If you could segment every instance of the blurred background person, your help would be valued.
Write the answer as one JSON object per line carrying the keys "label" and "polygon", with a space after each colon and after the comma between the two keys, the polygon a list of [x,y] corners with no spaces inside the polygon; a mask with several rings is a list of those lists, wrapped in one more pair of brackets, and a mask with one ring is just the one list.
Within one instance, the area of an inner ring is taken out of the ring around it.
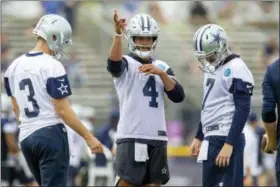
{"label": "blurred background person", "polygon": [[[83,138],[82,138],[73,130],[70,127],[66,126],[66,127],[68,134],[68,138],[70,154],[70,159],[69,163],[70,163],[68,175],[67,186],[76,186],[78,185],[76,181],[82,167],[87,166],[89,161],[88,158],[84,159],[85,155],[86,152],[87,154],[87,146]],[[92,107],[84,106],[77,104],[72,104],[72,107],[75,112],[78,116],[81,121],[89,131],[93,134],[94,134],[95,111]]]}
{"label": "blurred background person", "polygon": [[263,171],[262,162],[261,140],[264,133],[264,129],[260,126],[257,116],[257,114],[253,112],[251,112],[249,116],[248,121],[244,128],[245,140],[246,142],[244,152],[244,162],[245,172],[244,170],[245,178],[245,183],[244,181],[245,186],[258,186],[259,182],[259,177]]}
{"label": "blurred background person", "polygon": [[69,81],[71,85],[71,87],[78,88],[80,88],[86,85],[86,79],[81,70],[80,64],[81,62],[78,58],[76,53],[73,51],[71,51],[69,55],[69,58],[62,60],[62,64],[63,64],[67,73],[68,76],[69,74]]}
{"label": "blurred background person", "polygon": [[10,49],[9,38],[8,33],[3,32],[2,34],[1,32],[1,73],[3,74],[4,72],[7,68],[10,63],[11,59],[9,58],[11,57],[10,54]]}
{"label": "blurred background person", "polygon": [[13,114],[12,107],[10,102],[10,98],[5,94],[1,94],[1,186],[10,186],[23,185],[28,187],[33,186],[38,186],[31,172],[28,167],[27,163],[21,151],[19,144],[18,138],[19,130],[15,116]]}
{"label": "blurred background person", "polygon": [[[109,116],[108,123],[106,124],[97,131],[95,135],[96,135],[102,144],[109,148],[113,153],[114,155],[116,150],[113,150],[115,142],[115,138],[117,127],[119,120],[120,115],[118,110],[113,110],[110,114]],[[97,168],[98,167],[106,167],[106,162],[107,162],[104,154],[98,154],[100,155],[96,155],[96,160],[95,160]]]}

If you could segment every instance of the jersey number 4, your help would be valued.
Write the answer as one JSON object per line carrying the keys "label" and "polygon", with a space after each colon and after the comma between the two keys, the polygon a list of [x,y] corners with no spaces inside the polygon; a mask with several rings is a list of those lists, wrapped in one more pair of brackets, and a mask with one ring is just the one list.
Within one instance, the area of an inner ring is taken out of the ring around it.
{"label": "jersey number 4", "polygon": [[155,108],[159,107],[158,106],[158,101],[157,103],[156,99],[158,96],[158,92],[156,90],[156,85],[155,76],[149,76],[149,78],[145,85],[143,89],[143,92],[144,96],[151,97],[151,101],[149,102],[149,106]]}
{"label": "jersey number 4", "polygon": [[38,117],[37,116],[39,115],[40,111],[39,107],[36,100],[34,98],[35,94],[34,89],[32,84],[31,79],[27,78],[28,79],[23,79],[19,84],[20,90],[25,90],[26,86],[28,87],[29,91],[29,95],[27,97],[28,101],[32,103],[33,109],[31,112],[28,108],[24,108],[25,114],[28,118]]}
{"label": "jersey number 4", "polygon": [[215,81],[216,80],[212,78],[208,78],[206,84],[206,86],[209,86],[209,88],[207,92],[203,101],[202,108],[203,109],[204,109],[205,103],[209,95],[209,94],[211,91],[214,85]]}

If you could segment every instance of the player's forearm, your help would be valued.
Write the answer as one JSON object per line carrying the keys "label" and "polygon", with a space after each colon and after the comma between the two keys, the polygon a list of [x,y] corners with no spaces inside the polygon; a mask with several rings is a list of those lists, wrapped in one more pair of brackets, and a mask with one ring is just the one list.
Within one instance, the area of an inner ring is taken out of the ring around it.
{"label": "player's forearm", "polygon": [[109,58],[111,61],[115,61],[116,62],[121,61],[122,57],[122,38],[121,36],[117,36],[117,34],[114,38],[113,42],[109,56]]}
{"label": "player's forearm", "polygon": [[182,102],[184,100],[185,96],[183,87],[180,84],[180,83],[171,78],[164,72],[160,76],[163,82],[165,88],[165,92],[170,100],[176,103]]}
{"label": "player's forearm", "polygon": [[73,110],[70,106],[67,106],[63,107],[56,107],[56,113],[62,118],[65,123],[82,137],[85,139],[86,139],[92,136],[92,135],[88,130],[81,122],[78,118],[74,111]]}
{"label": "player's forearm", "polygon": [[13,106],[13,111],[15,115],[17,122],[21,123],[20,122],[19,117],[19,109],[18,108],[14,108]]}
{"label": "player's forearm", "polygon": [[175,86],[176,82],[171,78],[167,75],[168,74],[164,72],[160,75],[160,79],[161,78],[164,85],[166,91],[171,91]]}
{"label": "player's forearm", "polygon": [[18,105],[15,98],[13,96],[12,99],[12,108],[15,115],[17,121],[20,123],[19,119],[19,115],[20,113]]}

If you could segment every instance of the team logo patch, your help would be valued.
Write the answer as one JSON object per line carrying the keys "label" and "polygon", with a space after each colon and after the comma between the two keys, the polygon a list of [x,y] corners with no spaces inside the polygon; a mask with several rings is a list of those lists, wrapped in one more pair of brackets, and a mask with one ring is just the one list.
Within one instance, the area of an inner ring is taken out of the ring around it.
{"label": "team logo patch", "polygon": [[158,64],[157,67],[163,70],[164,72],[166,68],[165,67],[163,64]]}
{"label": "team logo patch", "polygon": [[229,77],[231,75],[231,71],[228,67],[224,72],[224,76],[227,77]]}

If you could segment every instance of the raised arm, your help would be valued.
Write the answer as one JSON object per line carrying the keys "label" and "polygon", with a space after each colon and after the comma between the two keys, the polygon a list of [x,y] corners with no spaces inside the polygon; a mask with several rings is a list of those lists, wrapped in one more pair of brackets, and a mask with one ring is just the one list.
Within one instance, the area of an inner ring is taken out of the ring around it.
{"label": "raised arm", "polygon": [[115,10],[114,16],[115,32],[115,36],[113,40],[113,42],[109,55],[107,62],[107,68],[108,72],[110,72],[113,77],[120,77],[124,71],[127,66],[127,62],[122,58],[122,42],[123,30],[126,25],[125,20],[126,19],[119,19],[118,16],[117,12]]}

